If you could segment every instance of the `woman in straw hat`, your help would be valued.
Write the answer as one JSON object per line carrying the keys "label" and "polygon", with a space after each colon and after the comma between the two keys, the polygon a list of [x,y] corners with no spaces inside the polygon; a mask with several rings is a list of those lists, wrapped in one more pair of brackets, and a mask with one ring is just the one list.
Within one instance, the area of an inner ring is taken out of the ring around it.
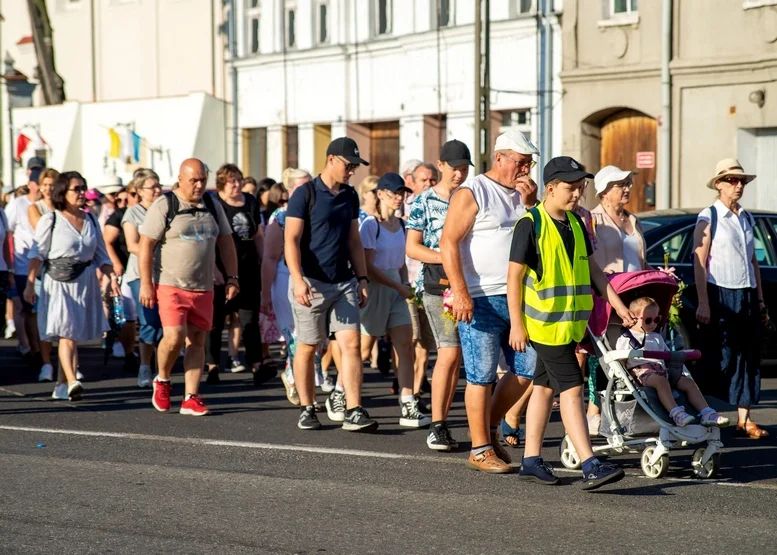
{"label": "woman in straw hat", "polygon": [[762,294],[760,271],[755,253],[753,216],[743,209],[739,203],[745,188],[756,176],[747,174],[736,159],[724,159],[717,163],[715,175],[706,185],[719,193],[715,204],[699,213],[694,236],[694,273],[699,302],[696,317],[702,328],[705,343],[704,366],[709,372],[711,391],[714,395],[738,407],[737,433],[755,439],[767,438],[769,434],[751,420],[751,407],[758,403],[760,395],[760,351],[762,320],[768,318]]}

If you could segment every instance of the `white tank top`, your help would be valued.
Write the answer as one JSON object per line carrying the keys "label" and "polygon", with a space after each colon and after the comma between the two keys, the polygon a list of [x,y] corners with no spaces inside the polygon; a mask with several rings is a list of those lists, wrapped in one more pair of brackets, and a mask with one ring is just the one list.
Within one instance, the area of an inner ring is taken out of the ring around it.
{"label": "white tank top", "polygon": [[461,187],[471,191],[478,206],[478,211],[472,228],[460,245],[463,271],[471,297],[506,295],[507,273],[514,225],[526,212],[519,191],[503,186],[481,174],[468,179]]}

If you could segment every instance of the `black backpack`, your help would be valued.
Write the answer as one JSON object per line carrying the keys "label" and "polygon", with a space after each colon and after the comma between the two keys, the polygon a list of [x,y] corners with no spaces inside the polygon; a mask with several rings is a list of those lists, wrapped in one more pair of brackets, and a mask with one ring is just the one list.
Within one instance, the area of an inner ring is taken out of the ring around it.
{"label": "black backpack", "polygon": [[203,194],[202,199],[205,208],[196,207],[180,210],[180,201],[173,191],[163,193],[168,203],[168,207],[166,219],[165,233],[169,230],[173,220],[177,215],[184,214],[192,214],[200,212],[208,212],[218,224],[218,219],[216,210],[213,199],[209,193]]}

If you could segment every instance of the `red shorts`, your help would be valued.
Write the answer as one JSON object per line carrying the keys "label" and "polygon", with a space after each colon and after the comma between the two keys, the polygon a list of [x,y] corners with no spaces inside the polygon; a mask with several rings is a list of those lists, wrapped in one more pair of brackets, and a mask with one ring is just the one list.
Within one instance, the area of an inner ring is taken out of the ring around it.
{"label": "red shorts", "polygon": [[202,330],[207,331],[211,330],[214,310],[214,291],[189,291],[166,285],[156,285],[156,292],[160,319],[163,327],[181,327],[188,324],[193,325]]}

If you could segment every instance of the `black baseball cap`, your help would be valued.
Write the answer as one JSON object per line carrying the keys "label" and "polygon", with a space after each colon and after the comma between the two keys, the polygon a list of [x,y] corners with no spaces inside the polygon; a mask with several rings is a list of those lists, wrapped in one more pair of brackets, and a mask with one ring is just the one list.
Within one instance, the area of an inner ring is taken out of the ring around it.
{"label": "black baseball cap", "polygon": [[445,143],[441,149],[439,161],[443,162],[447,162],[449,166],[454,167],[465,165],[475,166],[474,165],[471,160],[471,154],[466,144],[458,140],[454,139]]}
{"label": "black baseball cap", "polygon": [[42,173],[42,169],[38,168],[34,168],[36,169],[32,169],[30,174],[28,178],[28,182],[40,183],[39,178],[40,180],[40,174]]}
{"label": "black baseball cap", "polygon": [[332,141],[327,148],[326,155],[342,156],[350,163],[368,166],[370,164],[359,156],[359,150],[357,144],[353,139],[346,137],[341,137]]}
{"label": "black baseball cap", "polygon": [[29,159],[27,163],[27,170],[37,169],[41,169],[45,168],[45,161],[42,157],[34,156]]}
{"label": "black baseball cap", "polygon": [[543,179],[546,184],[555,179],[568,183],[574,182],[584,178],[594,179],[594,176],[586,171],[583,165],[572,158],[567,156],[560,156],[551,159],[546,165],[543,172]]}
{"label": "black baseball cap", "polygon": [[379,179],[376,190],[387,190],[394,193],[407,192],[413,192],[405,185],[405,181],[399,174],[393,173],[387,173]]}

